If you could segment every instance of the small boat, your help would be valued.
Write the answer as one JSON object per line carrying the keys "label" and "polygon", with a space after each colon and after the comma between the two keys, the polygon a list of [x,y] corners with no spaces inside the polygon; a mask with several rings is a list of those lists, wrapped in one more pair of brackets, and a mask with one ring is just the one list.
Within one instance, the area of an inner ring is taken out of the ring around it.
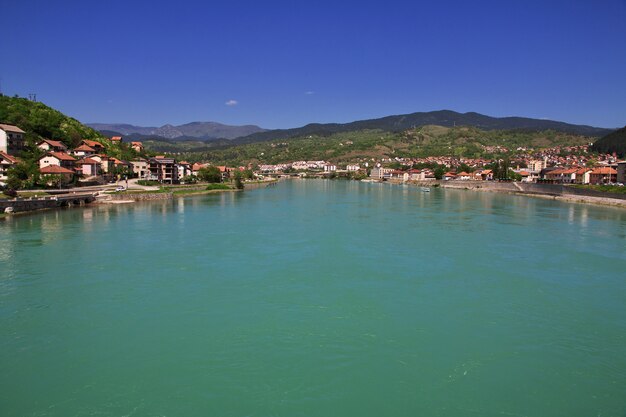
{"label": "small boat", "polygon": [[421,191],[424,192],[429,192],[431,191],[429,187],[421,187]]}

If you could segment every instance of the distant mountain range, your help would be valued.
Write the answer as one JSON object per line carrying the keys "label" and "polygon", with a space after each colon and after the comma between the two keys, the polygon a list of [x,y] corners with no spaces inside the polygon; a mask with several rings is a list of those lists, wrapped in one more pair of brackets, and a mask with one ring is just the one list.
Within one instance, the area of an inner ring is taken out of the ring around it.
{"label": "distant mountain range", "polygon": [[268,130],[253,125],[241,126],[230,126],[212,122],[195,122],[178,126],[166,125],[159,128],[134,126],[126,124],[111,124],[93,123],[87,125],[107,135],[121,135],[139,139],[158,138],[173,140],[207,140],[226,139],[235,144],[259,142],[314,135],[325,136],[337,133],[372,129],[393,132],[401,131],[424,125],[437,125],[446,127],[461,126],[471,126],[486,130],[518,130],[537,131],[550,130],[593,137],[601,137],[615,130],[584,125],[576,125],[550,120],[515,117],[496,118],[473,112],[461,113],[448,110],[421,112],[352,122],[343,124],[335,123],[321,124],[317,123],[309,124],[299,128]]}
{"label": "distant mountain range", "polygon": [[199,139],[203,140],[222,139],[232,139],[265,131],[266,130],[254,125],[233,126],[212,122],[194,122],[176,126],[169,124],[159,127],[145,127],[126,124],[89,123],[86,125],[103,133],[116,134],[129,137],[133,136],[137,138],[142,138],[155,137],[167,139]]}

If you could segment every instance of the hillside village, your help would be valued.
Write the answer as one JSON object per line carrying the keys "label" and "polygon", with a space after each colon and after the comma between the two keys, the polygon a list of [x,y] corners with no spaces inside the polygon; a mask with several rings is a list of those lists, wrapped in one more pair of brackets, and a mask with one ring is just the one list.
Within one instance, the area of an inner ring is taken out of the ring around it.
{"label": "hillside village", "polygon": [[[327,176],[331,177],[344,176],[358,179],[387,180],[407,182],[432,180],[483,181],[515,179],[525,182],[540,182],[570,184],[613,184],[626,182],[626,161],[618,161],[614,155],[595,155],[593,166],[589,166],[592,159],[587,146],[545,149],[515,161],[498,172],[493,167],[502,161],[456,157],[398,158],[386,158],[356,161],[341,167],[323,160],[311,161],[295,161],[283,164],[233,167],[218,166],[223,179],[227,179],[233,171],[254,169],[255,176],[290,174]],[[84,139],[72,149],[60,140],[41,139],[35,146],[42,155],[37,159],[38,171],[47,186],[90,185],[131,178],[153,181],[163,184],[178,184],[198,174],[201,169],[211,166],[210,162],[190,164],[165,155],[147,157],[142,143],[137,141],[125,143],[122,136],[110,137],[109,149],[102,143],[94,140]],[[26,149],[25,132],[18,126],[0,123],[0,186],[10,186],[10,170],[20,163],[20,153]],[[128,161],[110,156],[110,150],[124,146],[134,150],[138,157]]]}

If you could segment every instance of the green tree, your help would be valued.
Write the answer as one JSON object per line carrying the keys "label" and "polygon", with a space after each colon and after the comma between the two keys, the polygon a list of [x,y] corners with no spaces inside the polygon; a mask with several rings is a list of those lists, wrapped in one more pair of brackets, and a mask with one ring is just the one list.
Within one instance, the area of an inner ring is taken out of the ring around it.
{"label": "green tree", "polygon": [[442,166],[438,166],[434,171],[435,178],[438,180],[440,180],[442,179],[444,174],[445,174],[445,168]]}
{"label": "green tree", "polygon": [[59,188],[63,185],[64,181],[63,177],[60,175],[52,174],[48,174],[50,175],[45,175],[41,176],[40,181],[43,185],[48,186],[54,188]]}
{"label": "green tree", "polygon": [[466,164],[465,163],[461,163],[458,168],[458,172],[465,172],[469,173],[473,172],[473,168],[472,168]]}
{"label": "green tree", "polygon": [[217,183],[221,182],[222,178],[220,171],[217,167],[211,166],[199,169],[197,175],[199,180],[211,183]]}
{"label": "green tree", "polygon": [[188,175],[184,177],[180,180],[186,184],[195,184],[197,181],[197,177],[193,175]]}
{"label": "green tree", "polygon": [[236,171],[234,175],[235,187],[238,189],[242,190],[244,189],[243,176],[242,172],[240,171]]}
{"label": "green tree", "polygon": [[522,178],[521,174],[515,172],[511,169],[510,170],[509,168],[508,179],[512,179],[516,181],[521,181],[522,179]]}
{"label": "green tree", "polygon": [[7,187],[14,190],[21,189],[29,189],[40,183],[40,175],[38,167],[34,162],[25,160],[10,168],[7,174]]}

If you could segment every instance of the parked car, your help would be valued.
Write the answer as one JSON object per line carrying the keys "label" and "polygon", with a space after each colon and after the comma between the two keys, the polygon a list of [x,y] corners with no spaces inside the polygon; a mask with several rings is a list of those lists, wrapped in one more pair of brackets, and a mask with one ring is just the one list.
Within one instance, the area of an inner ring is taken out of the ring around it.
{"label": "parked car", "polygon": [[123,186],[119,186],[115,188],[116,193],[117,192],[124,191],[127,189]]}

